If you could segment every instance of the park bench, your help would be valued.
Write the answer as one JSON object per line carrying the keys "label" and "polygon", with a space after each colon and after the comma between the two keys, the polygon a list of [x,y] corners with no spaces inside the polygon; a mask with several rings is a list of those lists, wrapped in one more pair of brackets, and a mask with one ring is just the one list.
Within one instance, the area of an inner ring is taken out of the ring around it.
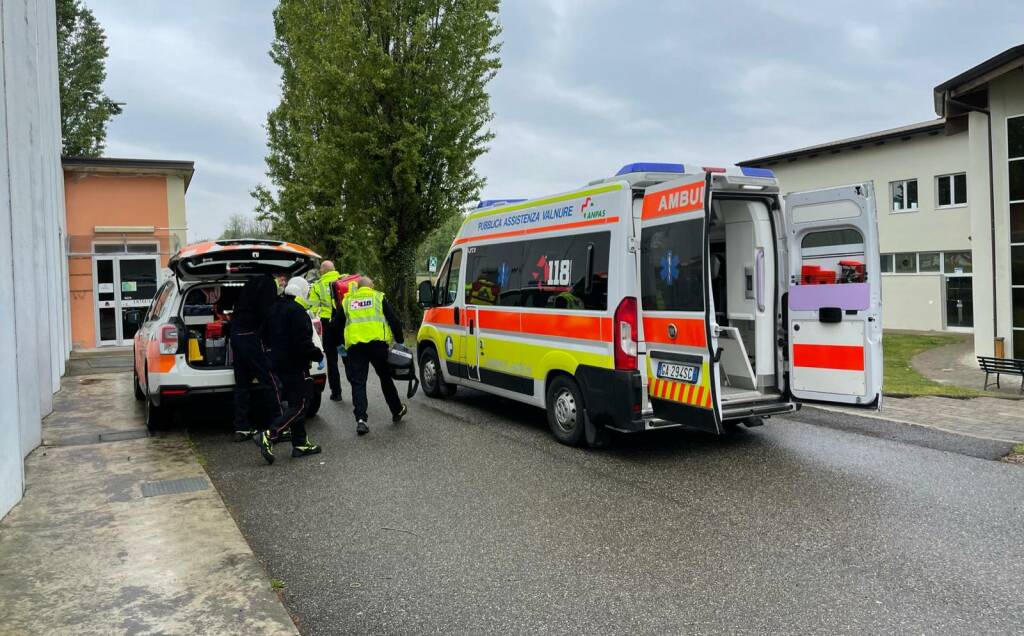
{"label": "park bench", "polygon": [[997,388],[1000,388],[999,379],[1001,374],[1021,376],[1021,392],[1024,393],[1024,360],[1020,359],[977,356],[980,367],[986,374],[984,388],[986,389],[990,386],[989,377],[991,374],[995,374],[996,378],[994,383]]}

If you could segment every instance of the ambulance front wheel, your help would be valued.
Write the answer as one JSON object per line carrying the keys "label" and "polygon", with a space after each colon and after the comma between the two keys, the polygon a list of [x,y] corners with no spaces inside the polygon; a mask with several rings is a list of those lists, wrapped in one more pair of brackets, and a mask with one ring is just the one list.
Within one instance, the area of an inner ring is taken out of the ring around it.
{"label": "ambulance front wheel", "polygon": [[432,347],[425,347],[421,354],[419,362],[420,372],[420,382],[426,395],[430,397],[443,399],[454,395],[457,387],[444,381],[441,371],[440,362],[436,350]]}
{"label": "ambulance front wheel", "polygon": [[581,393],[577,384],[570,376],[558,375],[549,384],[546,396],[546,409],[549,426],[555,438],[561,443],[572,446],[579,446],[585,438],[584,406]]}

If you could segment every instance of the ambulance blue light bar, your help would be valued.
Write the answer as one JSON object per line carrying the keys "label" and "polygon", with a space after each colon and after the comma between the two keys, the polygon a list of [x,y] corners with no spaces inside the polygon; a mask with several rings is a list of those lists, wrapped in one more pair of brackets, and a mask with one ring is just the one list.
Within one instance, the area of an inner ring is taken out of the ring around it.
{"label": "ambulance blue light bar", "polygon": [[478,209],[495,206],[511,204],[525,201],[528,199],[522,198],[517,198],[513,199],[499,199],[481,200],[475,208]]}
{"label": "ambulance blue light bar", "polygon": [[775,178],[775,174],[771,169],[741,166],[741,171],[743,175],[752,177]]}
{"label": "ambulance blue light bar", "polygon": [[639,162],[624,165],[615,175],[619,176],[632,173],[647,172],[678,173],[680,174],[684,173],[684,165],[671,163]]}

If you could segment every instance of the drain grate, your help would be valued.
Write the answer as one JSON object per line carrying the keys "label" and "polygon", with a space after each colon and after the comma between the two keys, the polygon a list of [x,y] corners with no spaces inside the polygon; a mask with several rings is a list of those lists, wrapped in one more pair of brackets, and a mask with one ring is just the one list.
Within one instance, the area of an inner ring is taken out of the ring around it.
{"label": "drain grate", "polygon": [[185,493],[206,490],[209,486],[207,480],[203,478],[183,478],[181,479],[166,480],[151,482],[144,482],[141,487],[143,496],[148,497],[173,494]]}

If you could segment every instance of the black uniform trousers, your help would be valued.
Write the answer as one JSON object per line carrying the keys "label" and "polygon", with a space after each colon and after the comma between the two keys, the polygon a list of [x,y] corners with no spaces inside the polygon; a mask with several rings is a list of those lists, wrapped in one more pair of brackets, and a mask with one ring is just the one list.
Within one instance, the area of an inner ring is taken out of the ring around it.
{"label": "black uniform trousers", "polygon": [[330,318],[322,318],[321,320],[323,337],[322,337],[324,353],[326,360],[328,386],[331,394],[341,394],[341,386],[338,362],[338,355],[337,348],[344,343],[340,341],[337,327],[332,322]]}
{"label": "black uniform trousers", "polygon": [[389,345],[381,340],[367,343],[360,343],[347,348],[349,380],[351,384],[355,419],[366,421],[368,404],[366,389],[369,367],[372,366],[380,380],[385,400],[393,416],[401,410],[402,404],[397,390],[390,374],[390,368],[388,362]]}
{"label": "black uniform trousers", "polygon": [[230,337],[233,359],[232,363],[235,383],[234,398],[234,427],[236,431],[255,430],[249,419],[252,385],[254,378],[269,391],[271,414],[278,417],[282,412],[282,400],[280,388],[270,369],[270,364],[265,350],[255,331],[231,331]]}
{"label": "black uniform trousers", "polygon": [[292,433],[292,446],[298,446],[305,444],[307,440],[306,430],[304,424],[306,410],[309,402],[309,395],[310,391],[306,381],[307,373],[303,372],[288,371],[274,373],[279,383],[283,400],[287,403],[282,412],[271,424],[270,429],[272,438],[277,438],[286,430],[290,428]]}

